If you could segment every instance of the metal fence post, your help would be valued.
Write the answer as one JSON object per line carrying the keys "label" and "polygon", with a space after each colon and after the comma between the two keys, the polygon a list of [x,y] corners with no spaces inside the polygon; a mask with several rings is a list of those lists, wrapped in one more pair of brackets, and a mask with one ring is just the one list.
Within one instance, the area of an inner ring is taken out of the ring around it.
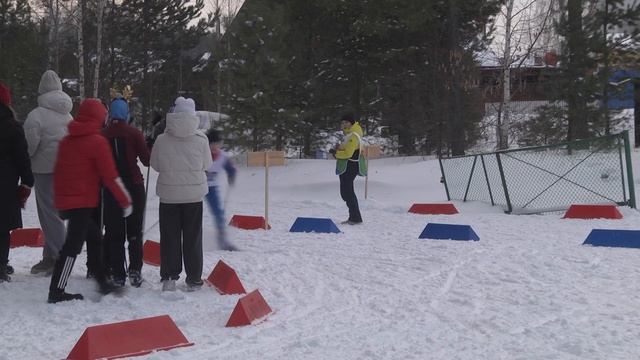
{"label": "metal fence post", "polygon": [[439,163],[441,171],[443,183],[444,183],[446,193],[448,201],[451,201],[451,199],[447,183],[446,177],[445,175],[441,156],[438,156]]}
{"label": "metal fence post", "polygon": [[465,194],[463,200],[464,201],[466,202],[467,201],[467,197],[472,179],[474,173],[477,160],[477,158],[479,157],[475,156],[469,177],[466,190],[465,189]]}
{"label": "metal fence post", "polygon": [[635,190],[633,173],[632,166],[630,145],[629,134],[629,130],[624,130],[623,133],[625,148],[625,152],[627,172],[628,183],[629,189],[629,206],[632,208],[636,208]]}
{"label": "metal fence post", "polygon": [[481,160],[485,176],[486,182],[487,180],[487,185],[489,193],[491,204],[493,206],[495,205],[493,197],[490,183],[489,178],[487,172],[486,166],[483,155],[480,155]]}
{"label": "metal fence post", "polygon": [[506,203],[507,203],[507,213],[511,213],[513,209],[512,206],[509,195],[507,187],[506,178],[504,172],[502,163],[500,155],[500,153],[496,153],[496,157],[500,174],[501,179],[504,191]]}

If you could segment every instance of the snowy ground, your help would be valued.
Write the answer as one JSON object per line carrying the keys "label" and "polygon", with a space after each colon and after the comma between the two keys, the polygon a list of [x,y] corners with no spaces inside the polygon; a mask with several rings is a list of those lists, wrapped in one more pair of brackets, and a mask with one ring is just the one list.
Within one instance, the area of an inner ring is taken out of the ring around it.
{"label": "snowy ground", "polygon": [[[60,359],[66,356],[87,326],[152,316],[169,314],[194,346],[148,355],[150,359],[575,359],[638,359],[640,330],[640,250],[586,247],[581,244],[592,228],[640,229],[640,216],[634,209],[622,208],[624,220],[562,220],[560,214],[518,216],[502,214],[500,210],[481,203],[455,203],[462,214],[451,216],[423,216],[406,213],[412,202],[446,202],[437,160],[417,158],[397,158],[372,161],[368,201],[363,198],[364,180],[356,180],[365,225],[340,227],[343,233],[337,235],[288,233],[296,217],[329,217],[337,221],[346,219],[346,207],[339,196],[337,176],[333,175],[334,162],[325,160],[291,160],[286,167],[271,168],[271,231],[230,230],[232,239],[243,251],[230,253],[215,250],[213,226],[208,211],[205,218],[205,278],[220,258],[235,268],[248,291],[258,288],[275,312],[259,325],[237,328],[223,327],[240,296],[222,296],[207,287],[196,293],[161,293],[158,268],[144,266],[143,273],[147,280],[141,289],[129,288],[123,297],[106,296],[100,300],[91,282],[85,279],[85,253],[80,256],[69,283],[69,291],[80,291],[89,299],[52,305],[45,303],[49,279],[30,275],[28,270],[40,257],[40,249],[19,248],[11,250],[11,262],[17,271],[11,283],[0,284],[0,329],[0,359]],[[228,214],[261,215],[264,207],[262,169],[242,167],[237,186],[229,193]],[[428,221],[471,225],[482,239],[478,242],[419,240],[418,236]],[[158,200],[152,187],[149,203],[147,228],[157,221]],[[38,226],[33,197],[25,213],[26,226]],[[158,240],[158,227],[153,226],[144,237]]]}

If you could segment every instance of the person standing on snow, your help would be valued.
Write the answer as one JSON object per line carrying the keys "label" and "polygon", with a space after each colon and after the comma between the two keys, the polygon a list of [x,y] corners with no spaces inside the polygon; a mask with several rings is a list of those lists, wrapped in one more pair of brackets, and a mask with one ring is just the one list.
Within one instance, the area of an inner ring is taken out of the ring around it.
{"label": "person standing on snow", "polygon": [[10,231],[22,227],[21,208],[24,208],[34,183],[26,139],[22,128],[17,121],[11,105],[11,96],[9,88],[0,81],[0,217],[0,282],[10,281],[8,266],[8,258],[10,246]]}
{"label": "person standing on snow", "polygon": [[40,274],[51,275],[55,264],[65,240],[65,225],[54,206],[53,181],[53,171],[60,141],[67,133],[67,127],[72,118],[70,114],[73,105],[70,97],[62,91],[62,86],[59,76],[52,70],[48,70],[42,75],[38,90],[38,107],[29,113],[25,122],[24,127],[32,168],[35,178],[35,191],[38,216],[45,240],[42,259],[30,269],[31,274]]}
{"label": "person standing on snow", "polygon": [[208,192],[206,196],[207,201],[214,216],[216,228],[218,233],[217,235],[218,245],[221,250],[232,251],[237,251],[237,248],[228,241],[226,234],[226,223],[224,215],[224,210],[221,205],[218,188],[218,174],[224,170],[227,174],[229,186],[233,186],[235,182],[236,169],[227,154],[220,147],[221,139],[219,130],[211,129],[207,132],[207,136],[214,164],[206,170],[208,185]]}
{"label": "person standing on snow", "polygon": [[86,99],[81,102],[77,115],[68,126],[68,135],[61,141],[54,169],[54,203],[62,218],[68,220],[66,239],[54,268],[49,290],[48,302],[53,303],[84,298],[81,294],[66,293],[65,289],[77,256],[82,251],[83,242],[87,241],[87,255],[92,265],[91,271],[99,286],[99,290],[103,295],[113,291],[117,288],[107,279],[102,258],[102,246],[98,226],[94,217],[99,201],[101,183],[105,185],[115,197],[123,210],[122,215],[127,218],[132,212],[131,199],[119,176],[111,154],[111,149],[106,139],[100,132],[108,111],[98,99]]}
{"label": "person standing on snow", "polygon": [[101,132],[110,143],[115,163],[121,178],[132,199],[133,207],[133,214],[123,219],[121,209],[115,197],[108,190],[104,190],[104,214],[105,238],[108,263],[114,283],[119,286],[124,286],[127,275],[125,268],[125,252],[124,247],[125,237],[128,242],[129,262],[128,274],[131,285],[139,288],[143,280],[141,275],[143,252],[142,226],[145,208],[146,199],[143,175],[138,166],[138,157],[144,166],[149,166],[150,154],[141,131],[128,124],[129,114],[128,102],[123,97],[118,97],[111,102],[109,112],[111,121],[108,127]]}
{"label": "person standing on snow", "polygon": [[340,192],[342,199],[346,202],[349,212],[349,218],[341,224],[357,225],[363,223],[359,207],[357,197],[354,190],[354,181],[356,177],[361,174],[360,165],[360,151],[363,132],[361,127],[352,114],[345,114],[341,119],[341,127],[345,135],[345,140],[335,149],[331,149],[330,152],[337,160],[336,169],[336,174],[339,175],[340,183]]}
{"label": "person standing on snow", "polygon": [[160,199],[159,219],[160,231],[161,264],[160,273],[164,291],[174,291],[181,272],[183,259],[186,272],[186,280],[187,290],[191,291],[199,289],[203,283],[201,278],[203,262],[202,239],[202,224],[203,206],[202,201],[208,190],[206,171],[213,163],[211,153],[206,136],[197,129],[199,122],[195,109],[195,101],[179,97],[175,102],[173,113],[167,113],[165,132],[157,138],[151,153],[151,166],[159,173],[156,186],[156,192]]}

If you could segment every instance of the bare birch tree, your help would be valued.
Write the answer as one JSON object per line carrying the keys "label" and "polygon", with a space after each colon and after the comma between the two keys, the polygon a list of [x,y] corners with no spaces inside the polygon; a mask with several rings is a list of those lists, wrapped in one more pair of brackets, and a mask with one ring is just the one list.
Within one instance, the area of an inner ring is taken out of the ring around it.
{"label": "bare birch tree", "polygon": [[[540,45],[542,35],[546,33],[552,25],[551,16],[553,12],[555,0],[507,0],[504,5],[496,20],[498,27],[502,29],[500,38],[497,42],[500,61],[500,83],[502,90],[502,98],[497,111],[496,129],[497,145],[498,149],[507,149],[510,143],[509,134],[512,127],[512,113],[511,98],[512,94],[511,83],[512,70],[521,68],[531,57],[543,50],[549,50]],[[544,11],[540,11],[541,2],[545,2]]]}

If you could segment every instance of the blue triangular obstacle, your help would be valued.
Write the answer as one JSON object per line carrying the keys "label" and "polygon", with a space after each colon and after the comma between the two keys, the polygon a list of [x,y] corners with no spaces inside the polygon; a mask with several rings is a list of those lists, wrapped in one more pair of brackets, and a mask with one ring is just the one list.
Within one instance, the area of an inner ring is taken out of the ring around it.
{"label": "blue triangular obstacle", "polygon": [[328,218],[312,218],[298,217],[295,221],[290,230],[290,232],[305,232],[328,233],[339,233],[341,232],[334,222]]}
{"label": "blue triangular obstacle", "polygon": [[454,240],[460,240],[467,241],[471,240],[478,241],[479,237],[469,225],[437,224],[439,223],[428,223],[419,237],[421,239],[431,239]]}
{"label": "blue triangular obstacle", "polygon": [[593,229],[584,242],[583,245],[588,244],[594,246],[616,247],[631,248],[640,248],[640,231],[636,230],[617,230],[597,229]]}

